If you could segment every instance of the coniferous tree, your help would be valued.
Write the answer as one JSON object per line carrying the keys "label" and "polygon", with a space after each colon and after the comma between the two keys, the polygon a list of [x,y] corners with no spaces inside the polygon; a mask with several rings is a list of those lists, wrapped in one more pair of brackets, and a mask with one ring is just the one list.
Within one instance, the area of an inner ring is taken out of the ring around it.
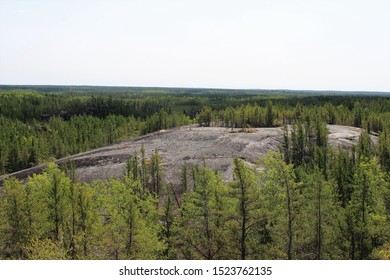
{"label": "coniferous tree", "polygon": [[149,179],[149,175],[147,163],[147,160],[144,146],[142,144],[141,149],[141,160],[140,181],[143,188],[145,191],[148,187]]}
{"label": "coniferous tree", "polygon": [[178,259],[178,252],[177,246],[181,246],[176,243],[180,243],[178,236],[178,227],[177,227],[180,205],[178,201],[173,189],[171,185],[166,191],[166,200],[163,202],[161,218],[162,222],[162,230],[161,234],[163,239],[165,243],[165,248],[163,254],[164,258],[169,259]]}
{"label": "coniferous tree", "polygon": [[[47,192],[48,204],[49,220],[52,226],[52,238],[57,242],[69,242],[69,224],[71,220],[70,197],[70,190],[71,182],[69,178],[63,173],[58,169],[54,163],[50,163],[46,169],[47,178],[49,181]],[[65,246],[70,244],[64,244]]]}
{"label": "coniferous tree", "polygon": [[383,197],[385,184],[384,175],[379,166],[375,158],[369,160],[362,158],[360,161],[353,179],[353,192],[349,203],[346,208],[346,218],[348,219],[350,235],[349,250],[351,259],[364,259],[368,258],[373,248],[383,244],[388,236],[388,224],[386,220],[386,215]]}
{"label": "coniferous tree", "polygon": [[184,163],[181,169],[180,179],[181,181],[182,189],[183,187],[183,192],[186,192],[188,189],[188,183],[187,172],[187,168],[186,163]]}
{"label": "coniferous tree", "polygon": [[390,135],[387,128],[380,133],[378,141],[378,149],[379,159],[382,167],[386,172],[390,172]]}
{"label": "coniferous tree", "polygon": [[5,182],[1,195],[2,197],[2,202],[0,206],[0,224],[1,250],[3,256],[7,258],[23,258],[25,253],[23,246],[27,243],[28,223],[26,212],[26,191],[22,182],[14,178],[11,178]]}
{"label": "coniferous tree", "polygon": [[268,127],[272,127],[274,123],[274,118],[273,105],[271,100],[270,99],[267,103],[267,107],[266,120],[266,126]]}
{"label": "coniferous tree", "polygon": [[156,194],[157,195],[160,193],[162,185],[162,177],[161,160],[158,152],[157,149],[153,155],[152,155],[150,172],[151,170],[151,192]]}
{"label": "coniferous tree", "polygon": [[132,155],[131,154],[126,163],[126,176],[130,176],[132,180],[136,181],[137,180],[139,175],[141,175],[141,171],[139,167],[138,157],[136,153]]}
{"label": "coniferous tree", "polygon": [[306,170],[300,168],[299,175],[302,185],[302,195],[299,202],[300,214],[301,217],[298,219],[300,232],[297,242],[298,251],[296,258],[303,259],[325,259],[340,258],[342,255],[336,245],[335,239],[338,233],[337,228],[338,226],[337,221],[340,211],[340,206],[332,186],[335,183],[327,181],[322,171],[317,166],[312,170]]}
{"label": "coniferous tree", "polygon": [[227,189],[218,176],[210,169],[203,167],[197,172],[195,177],[196,183],[196,188],[186,193],[184,199],[180,224],[180,230],[179,234],[183,244],[181,251],[185,258],[204,259],[215,259],[224,258],[228,244],[226,244],[227,224],[227,218],[226,214],[230,206],[226,198],[227,194]]}
{"label": "coniferous tree", "polygon": [[264,188],[264,200],[266,203],[265,209],[268,209],[269,230],[272,238],[272,254],[276,254],[272,257],[292,259],[296,257],[296,242],[298,231],[297,223],[298,217],[299,189],[301,184],[296,182],[296,177],[292,165],[288,165],[284,162],[279,153],[269,152],[263,160],[263,166],[264,170],[261,177]]}
{"label": "coniferous tree", "polygon": [[142,187],[138,181],[132,181],[129,177],[126,183],[121,182],[117,180],[112,180],[106,183],[102,182],[98,183],[97,187],[103,196],[100,197],[104,212],[103,216],[105,220],[103,223],[102,234],[103,256],[115,259],[153,259],[159,257],[164,247],[158,237],[158,233],[160,232],[158,220],[157,205],[156,199],[151,195],[147,193],[141,195],[139,191]]}
{"label": "coniferous tree", "polygon": [[286,163],[289,164],[291,161],[291,146],[289,134],[289,129],[287,125],[284,125],[283,130],[283,139],[282,146],[283,156]]}
{"label": "coniferous tree", "polygon": [[[231,186],[231,196],[234,207],[234,211],[232,214],[232,228],[234,244],[234,249],[238,252],[239,258],[244,260],[250,258],[254,258],[260,255],[259,248],[266,240],[267,230],[263,231],[261,227],[266,221],[263,208],[264,207],[261,195],[258,186],[258,182],[254,171],[249,169],[242,160],[234,157],[234,180]],[[254,240],[260,240],[257,242]]]}

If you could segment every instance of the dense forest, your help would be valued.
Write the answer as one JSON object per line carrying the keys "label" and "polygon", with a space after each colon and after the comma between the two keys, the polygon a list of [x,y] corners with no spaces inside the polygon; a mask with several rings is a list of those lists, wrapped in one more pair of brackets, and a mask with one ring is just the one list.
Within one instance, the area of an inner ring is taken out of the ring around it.
{"label": "dense forest", "polygon": [[[0,258],[5,259],[390,259],[390,96],[378,95],[296,92],[268,92],[178,89],[52,88],[6,88],[0,89],[0,174],[6,174],[69,155],[110,144],[154,131],[189,124],[249,129],[253,127],[282,127],[284,132],[283,142],[279,152],[270,152],[253,167],[247,166],[239,157],[233,160],[234,178],[231,182],[224,181],[219,173],[205,166],[183,166],[181,172],[181,193],[176,192],[165,178],[158,151],[148,157],[143,149],[128,159],[124,178],[105,181],[97,180],[89,184],[77,181],[72,161],[58,166],[51,162],[42,174],[34,175],[24,182],[11,177],[5,179],[1,187],[0,224]],[[361,127],[364,131],[351,151],[332,148],[328,143],[326,123]],[[378,136],[378,143],[371,141],[370,134]]]}

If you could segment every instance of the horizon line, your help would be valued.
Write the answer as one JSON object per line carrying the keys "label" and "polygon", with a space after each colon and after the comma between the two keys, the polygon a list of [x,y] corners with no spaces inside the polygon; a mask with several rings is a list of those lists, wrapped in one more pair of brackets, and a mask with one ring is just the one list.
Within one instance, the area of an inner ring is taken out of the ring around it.
{"label": "horizon line", "polygon": [[302,92],[330,92],[361,93],[381,93],[390,94],[390,91],[376,90],[350,90],[328,89],[299,89],[277,88],[245,88],[211,87],[205,87],[183,86],[162,86],[128,85],[107,85],[85,84],[0,84],[0,87],[84,87],[107,88],[138,88],[161,89],[191,89],[214,90],[221,90],[232,91],[236,90],[241,91],[279,91]]}

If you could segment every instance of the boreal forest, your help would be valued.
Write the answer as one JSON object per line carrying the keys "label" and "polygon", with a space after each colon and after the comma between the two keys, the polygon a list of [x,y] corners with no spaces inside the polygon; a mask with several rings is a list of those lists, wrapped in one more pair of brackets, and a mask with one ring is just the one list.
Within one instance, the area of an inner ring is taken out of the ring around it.
{"label": "boreal forest", "polygon": [[[332,92],[156,88],[22,86],[0,86],[0,259],[215,259],[354,259],[390,259],[390,95],[381,93]],[[280,127],[283,132],[283,140],[277,151],[270,151],[254,165],[247,165],[243,159],[236,157],[232,160],[233,180],[225,181],[219,172],[203,164],[191,166],[180,166],[180,190],[173,188],[166,177],[159,151],[147,155],[143,147],[127,159],[122,178],[82,182],[76,177],[74,161],[66,161],[61,164],[54,164],[57,159],[113,144],[153,132],[187,125],[247,130],[264,127]],[[335,148],[329,144],[327,125],[353,126],[363,130],[352,149]],[[12,173],[47,163],[42,173],[31,174],[27,179],[18,179]]]}

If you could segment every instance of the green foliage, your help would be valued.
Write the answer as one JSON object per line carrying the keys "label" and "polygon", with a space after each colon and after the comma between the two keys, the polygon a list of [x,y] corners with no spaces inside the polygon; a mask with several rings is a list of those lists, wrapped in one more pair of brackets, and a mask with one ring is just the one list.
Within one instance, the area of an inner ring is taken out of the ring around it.
{"label": "green foliage", "polygon": [[390,228],[386,219],[386,215],[383,196],[385,189],[384,175],[379,166],[375,158],[371,160],[362,159],[358,165],[353,180],[353,191],[349,202],[345,209],[346,215],[345,227],[349,234],[348,245],[351,259],[364,259],[368,258],[374,248],[384,244],[389,237],[388,233]]}
{"label": "green foliage", "polygon": [[267,215],[269,225],[268,229],[272,238],[270,245],[270,258],[289,259],[297,258],[297,242],[299,238],[300,223],[299,222],[299,205],[302,200],[300,190],[302,184],[296,180],[292,165],[287,165],[283,160],[279,153],[270,152],[264,159],[262,166],[264,170],[261,175],[261,179],[264,190],[264,195],[265,207],[268,211]]}
{"label": "green foliage", "polygon": [[188,182],[187,167],[185,162],[181,169],[180,175],[180,179],[183,191],[186,192],[188,190],[189,184]]}
{"label": "green foliage", "polygon": [[13,178],[5,182],[2,192],[3,199],[2,200],[0,216],[2,218],[1,225],[1,249],[6,257],[13,258],[22,258],[24,255],[23,245],[27,242],[28,224],[26,212],[26,192],[22,182]]}
{"label": "green foliage", "polygon": [[159,154],[157,150],[154,151],[156,152],[152,155],[151,162],[150,170],[151,174],[151,187],[150,192],[159,195],[162,187],[162,177],[161,160]]}
{"label": "green foliage", "polygon": [[207,107],[203,107],[201,111],[197,116],[198,122],[200,126],[205,126],[209,127],[211,124],[212,118],[211,120],[212,112],[211,108]]}
{"label": "green foliage", "polygon": [[227,188],[221,181],[220,177],[208,168],[205,167],[198,170],[195,176],[196,184],[196,188],[190,191],[185,194],[182,209],[182,213],[180,222],[179,237],[182,243],[181,253],[184,258],[197,259],[208,259],[206,260],[226,258],[226,252],[229,248],[227,246],[227,224],[228,212],[230,208],[230,203],[227,197]]}
{"label": "green foliage", "polygon": [[104,220],[103,220],[101,241],[103,258],[118,259],[153,259],[163,250],[163,246],[158,238],[159,227],[158,220],[157,203],[154,197],[149,194],[146,194],[141,196],[137,190],[141,188],[138,181],[133,181],[129,180],[125,183],[115,180],[99,183],[95,186],[101,193],[101,200]]}
{"label": "green foliage", "polygon": [[178,258],[177,249],[175,245],[177,245],[178,233],[177,221],[178,221],[177,205],[174,198],[171,196],[175,196],[175,193],[171,194],[168,190],[166,201],[164,201],[160,216],[161,216],[162,227],[161,232],[161,238],[165,244],[165,249],[163,252],[163,258],[168,259],[174,259]]}
{"label": "green foliage", "polygon": [[301,191],[302,195],[299,202],[299,216],[299,237],[297,241],[297,254],[296,258],[301,259],[339,259],[342,255],[339,249],[334,242],[337,238],[338,230],[337,220],[339,216],[340,207],[337,201],[337,195],[334,188],[334,180],[328,181],[319,168],[315,166],[314,170],[305,171],[302,167],[299,171],[299,176],[302,183]]}
{"label": "green foliage", "polygon": [[[386,96],[368,96],[325,94],[313,96],[307,93],[270,91],[229,91],[225,90],[63,87],[5,88],[0,91],[0,174],[9,173],[58,158],[121,141],[137,135],[197,122],[201,125],[237,128],[283,126],[283,140],[280,150],[282,154],[271,152],[253,169],[243,160],[236,158],[232,161],[233,182],[225,182],[220,175],[205,167],[184,165],[181,171],[180,186],[165,184],[161,158],[157,150],[148,156],[144,148],[129,157],[122,180],[96,181],[90,184],[77,182],[74,163],[65,161],[60,170],[54,163],[49,164],[42,174],[30,176],[25,183],[11,177],[0,186],[0,258],[5,259],[316,259],[389,259],[390,227],[390,188],[389,184],[390,158],[390,99]],[[351,125],[365,129],[351,152],[340,149],[333,150],[329,144],[326,124]],[[378,143],[372,140],[372,135],[378,135]]]}
{"label": "green foliage", "polygon": [[66,252],[59,243],[56,243],[49,239],[42,240],[36,239],[32,239],[24,248],[26,255],[27,259],[32,260],[62,260],[66,259]]}
{"label": "green foliage", "polygon": [[72,211],[71,225],[72,235],[71,241],[69,246],[71,251],[69,253],[73,259],[82,259],[93,258],[92,252],[96,241],[98,238],[97,234],[100,226],[98,223],[98,211],[99,209],[96,203],[96,195],[90,185],[86,184],[75,183],[71,185],[71,190],[70,195]]}
{"label": "green foliage", "polygon": [[104,182],[95,182],[93,186],[88,184],[74,183],[59,169],[53,164],[49,164],[43,174],[34,176],[29,179],[27,186],[15,179],[6,180],[2,193],[5,203],[0,206],[0,226],[1,258],[34,259],[105,259],[109,258],[118,259],[153,259],[161,255],[166,245],[159,238],[160,228],[158,210],[158,201],[155,196],[148,193],[142,193],[139,179],[135,181],[129,176],[124,182],[116,180]]}
{"label": "green foliage", "polygon": [[233,255],[243,260],[252,258],[253,259],[266,256],[262,251],[265,243],[269,242],[268,237],[269,233],[265,226],[266,222],[264,205],[265,203],[259,185],[255,170],[250,170],[241,159],[234,158],[234,180],[231,185],[230,192],[230,196],[232,199],[233,212],[229,215],[231,215],[230,229],[233,236]]}
{"label": "green foliage", "polygon": [[26,184],[13,178],[6,180],[1,192],[2,202],[0,206],[0,257],[7,259],[240,259],[386,259],[389,240],[389,212],[386,205],[389,189],[386,176],[376,158],[369,159],[361,158],[353,163],[351,156],[344,152],[336,153],[330,157],[332,167],[327,176],[319,165],[303,165],[295,167],[291,164],[286,164],[279,153],[271,152],[261,161],[260,170],[250,168],[238,157],[233,160],[234,180],[229,183],[223,182],[220,176],[207,167],[193,168],[194,188],[189,188],[180,198],[171,185],[166,185],[159,194],[149,188],[151,181],[145,186],[141,185],[140,167],[136,179],[131,172],[122,180],[97,181],[91,184],[74,182],[62,171],[53,164],[49,165],[42,174],[31,176]]}
{"label": "green foliage", "polygon": [[389,172],[390,172],[390,134],[388,129],[386,129],[380,134],[379,138],[378,149],[378,153],[381,165],[384,171]]}
{"label": "green foliage", "polygon": [[272,101],[269,100],[267,104],[266,122],[266,124],[268,127],[272,127],[274,124],[274,116],[273,109],[272,105],[273,107]]}
{"label": "green foliage", "polygon": [[[0,92],[0,174],[9,173],[58,158],[117,142],[133,136],[192,123],[196,120],[200,124],[206,126],[222,126],[232,128],[265,127],[304,123],[308,118],[321,123],[352,125],[365,128],[369,132],[382,133],[389,129],[390,109],[389,97],[341,95],[328,96],[324,93],[317,93],[317,96],[296,92],[292,95],[282,91],[246,91],[175,89],[111,88],[77,87],[18,87],[3,86]],[[381,156],[387,163],[386,148],[381,148]],[[299,140],[300,134],[297,126],[296,134]],[[294,161],[301,161],[298,156]]]}

